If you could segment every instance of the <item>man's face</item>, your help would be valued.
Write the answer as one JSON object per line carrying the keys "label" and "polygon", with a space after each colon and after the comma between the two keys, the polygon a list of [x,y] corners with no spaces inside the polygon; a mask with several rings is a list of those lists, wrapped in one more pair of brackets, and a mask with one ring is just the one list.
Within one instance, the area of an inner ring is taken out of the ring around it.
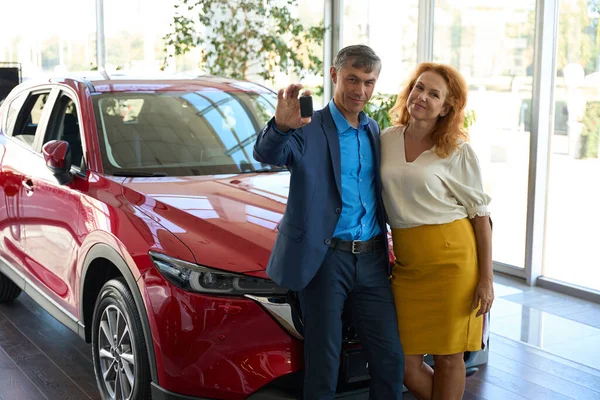
{"label": "man's face", "polygon": [[363,69],[355,68],[351,66],[353,60],[348,60],[344,66],[338,71],[332,66],[330,72],[331,77],[335,85],[334,98],[335,103],[338,108],[347,119],[350,116],[357,115],[364,107],[371,97],[379,74],[378,68],[368,73]]}

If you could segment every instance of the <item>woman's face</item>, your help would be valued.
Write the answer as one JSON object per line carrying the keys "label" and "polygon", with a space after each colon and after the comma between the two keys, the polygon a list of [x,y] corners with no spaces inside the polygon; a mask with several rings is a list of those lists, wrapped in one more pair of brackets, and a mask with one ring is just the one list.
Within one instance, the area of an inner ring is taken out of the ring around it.
{"label": "woman's face", "polygon": [[445,116],[449,109],[445,102],[448,90],[446,82],[438,73],[431,71],[426,71],[420,75],[409,95],[407,106],[408,112],[413,119],[420,121],[437,120],[439,116]]}

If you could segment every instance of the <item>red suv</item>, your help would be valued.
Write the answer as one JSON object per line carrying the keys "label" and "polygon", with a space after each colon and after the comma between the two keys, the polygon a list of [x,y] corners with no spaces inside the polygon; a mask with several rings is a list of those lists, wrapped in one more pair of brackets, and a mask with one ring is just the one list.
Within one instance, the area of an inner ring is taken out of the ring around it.
{"label": "red suv", "polygon": [[[25,84],[16,87],[0,106],[0,222],[3,230],[0,242],[0,301],[13,301],[22,290],[69,328],[91,343],[98,387],[104,399],[299,399],[302,383],[302,323],[294,295],[270,281],[264,271],[287,200],[289,173],[258,162],[251,157],[256,135],[274,112],[276,94],[256,84],[209,76],[192,80],[133,80],[102,77],[95,80],[72,78]],[[340,393],[364,393],[368,384],[368,369],[349,315],[344,315],[344,340],[339,387]],[[487,353],[468,354],[468,367],[486,361]]]}

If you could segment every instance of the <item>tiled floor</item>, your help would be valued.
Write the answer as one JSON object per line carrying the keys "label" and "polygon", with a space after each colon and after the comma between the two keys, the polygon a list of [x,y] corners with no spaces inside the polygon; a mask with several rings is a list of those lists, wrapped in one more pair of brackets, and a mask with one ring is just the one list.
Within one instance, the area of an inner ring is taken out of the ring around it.
{"label": "tiled floor", "polygon": [[523,342],[572,361],[600,370],[600,304],[596,304],[536,287],[528,287],[518,280],[502,275],[496,275],[495,291],[496,297],[491,314],[491,332],[513,340]]}

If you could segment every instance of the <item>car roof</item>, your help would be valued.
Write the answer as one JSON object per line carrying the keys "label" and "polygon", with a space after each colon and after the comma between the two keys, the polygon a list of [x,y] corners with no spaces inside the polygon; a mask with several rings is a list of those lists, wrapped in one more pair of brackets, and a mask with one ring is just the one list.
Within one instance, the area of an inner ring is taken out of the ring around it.
{"label": "car roof", "polygon": [[203,76],[195,76],[188,74],[161,74],[150,76],[144,75],[114,74],[110,75],[96,71],[73,73],[36,82],[26,82],[32,86],[39,84],[55,83],[68,85],[75,81],[87,85],[92,93],[136,92],[209,91],[244,92],[252,92],[267,93],[272,91],[261,85],[253,82],[209,75]]}

